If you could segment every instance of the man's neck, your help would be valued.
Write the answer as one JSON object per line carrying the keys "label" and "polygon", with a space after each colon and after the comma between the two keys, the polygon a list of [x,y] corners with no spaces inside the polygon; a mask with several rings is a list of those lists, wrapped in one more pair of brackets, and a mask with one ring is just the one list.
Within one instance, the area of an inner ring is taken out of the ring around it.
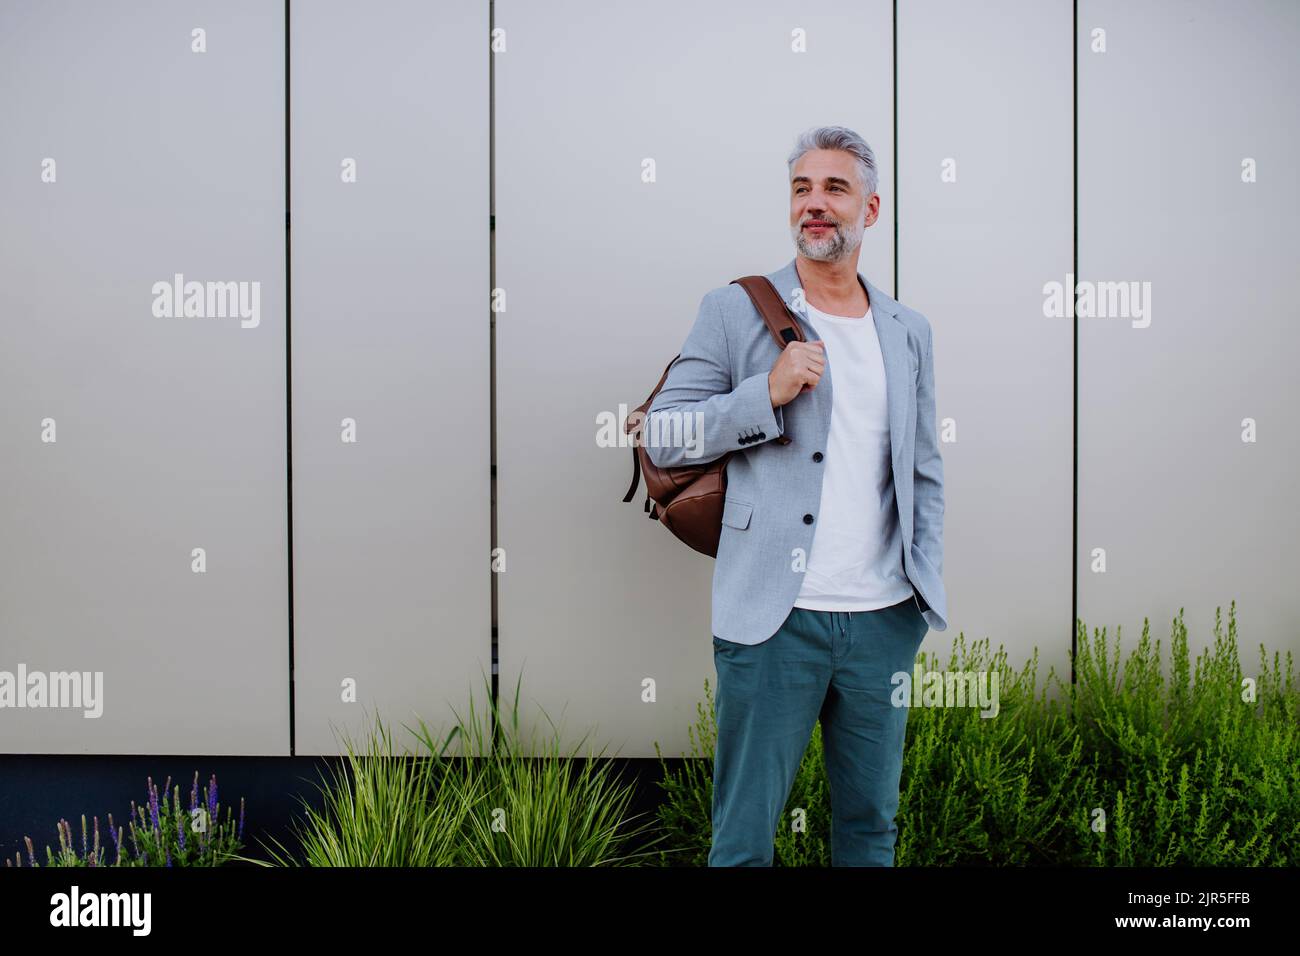
{"label": "man's neck", "polygon": [[868,294],[857,276],[857,254],[834,262],[811,260],[799,255],[796,259],[796,271],[807,302],[815,308],[828,314],[855,317],[865,315],[870,304]]}

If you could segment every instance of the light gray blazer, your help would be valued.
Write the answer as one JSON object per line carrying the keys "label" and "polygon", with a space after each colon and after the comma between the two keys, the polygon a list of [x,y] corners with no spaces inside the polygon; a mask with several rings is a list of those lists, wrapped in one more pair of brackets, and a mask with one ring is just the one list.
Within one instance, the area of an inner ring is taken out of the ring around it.
{"label": "light gray blazer", "polygon": [[[730,283],[706,293],[679,357],[650,407],[645,430],[648,457],[659,467],[702,464],[735,450],[727,466],[727,490],[712,585],[712,632],[719,639],[752,646],[768,639],[783,625],[801,588],[819,509],[832,403],[832,369],[829,359],[817,386],[774,410],[766,379],[781,351],[743,288]],[[884,361],[895,498],[904,544],[904,569],[917,594],[920,609],[933,630],[946,630],[946,597],[942,579],[943,471],[936,429],[932,334],[927,318],[881,292],[858,273],[868,295]],[[793,260],[767,276],[798,316],[806,340],[821,339],[793,297],[800,280]],[[788,430],[793,441],[785,446],[772,441]]]}

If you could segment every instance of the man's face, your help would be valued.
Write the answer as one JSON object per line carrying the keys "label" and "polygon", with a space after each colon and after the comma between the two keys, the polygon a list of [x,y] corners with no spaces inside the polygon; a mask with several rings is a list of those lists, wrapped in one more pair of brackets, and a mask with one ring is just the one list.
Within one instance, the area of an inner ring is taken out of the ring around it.
{"label": "man's face", "polygon": [[837,261],[853,253],[859,246],[866,226],[875,221],[879,202],[876,194],[866,195],[860,179],[855,156],[843,150],[817,149],[806,152],[794,165],[791,178],[791,232],[799,253],[808,259],[820,261]]}

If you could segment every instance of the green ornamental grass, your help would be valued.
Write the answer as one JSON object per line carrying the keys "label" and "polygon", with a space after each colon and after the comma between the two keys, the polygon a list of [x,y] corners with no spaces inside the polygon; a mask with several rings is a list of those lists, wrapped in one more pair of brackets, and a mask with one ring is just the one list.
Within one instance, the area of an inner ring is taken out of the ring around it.
{"label": "green ornamental grass", "polygon": [[[375,717],[364,749],[347,740],[346,766],[321,788],[325,803],[319,812],[307,805],[305,819],[294,826],[303,863],[310,866],[581,866],[629,865],[649,854],[629,851],[630,844],[645,837],[649,823],[633,826],[626,814],[633,788],[613,780],[611,764],[601,754],[579,754],[586,737],[570,752],[561,752],[557,729],[546,740],[521,743],[519,731],[519,683],[509,721],[503,723],[495,704],[490,712],[496,732],[482,726],[471,703],[469,720],[461,719],[441,741],[435,739],[422,719],[412,733],[420,743],[419,754],[395,753],[391,732]],[[277,840],[269,852],[275,865],[297,865],[300,861]],[[454,741],[460,744],[458,753],[447,753]]]}

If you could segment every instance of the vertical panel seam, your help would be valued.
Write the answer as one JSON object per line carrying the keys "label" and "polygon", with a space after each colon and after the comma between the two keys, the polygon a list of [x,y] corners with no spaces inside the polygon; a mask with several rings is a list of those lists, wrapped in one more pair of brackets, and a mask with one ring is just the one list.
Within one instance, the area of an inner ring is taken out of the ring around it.
{"label": "vertical panel seam", "polygon": [[294,623],[293,552],[292,451],[291,326],[291,233],[290,114],[290,0],[284,0],[284,164],[285,190],[285,320],[286,432],[287,540],[287,571],[289,731],[290,757],[296,756]]}
{"label": "vertical panel seam", "polygon": [[[1079,341],[1078,302],[1074,302],[1072,327],[1073,337],[1072,360],[1072,475],[1071,594],[1071,685],[1075,685],[1077,681],[1075,662],[1077,651],[1078,613],[1078,508],[1079,498],[1078,477],[1079,455],[1078,451],[1079,435],[1078,397],[1079,379]],[[1073,0],[1072,45],[1072,116],[1073,120],[1072,141],[1072,273],[1075,286],[1067,293],[1074,297],[1078,284],[1078,5],[1078,0]]]}
{"label": "vertical panel seam", "polygon": [[494,562],[498,541],[497,474],[496,332],[495,313],[492,307],[494,291],[496,287],[495,220],[495,57],[492,42],[493,38],[495,6],[493,0],[488,0],[489,30],[487,47],[488,65],[488,165],[489,245],[488,255],[489,277],[488,301],[489,339],[489,450],[490,555],[494,558],[489,563],[490,587],[490,739],[494,751],[497,734],[497,713],[499,694],[499,659],[498,578]]}

